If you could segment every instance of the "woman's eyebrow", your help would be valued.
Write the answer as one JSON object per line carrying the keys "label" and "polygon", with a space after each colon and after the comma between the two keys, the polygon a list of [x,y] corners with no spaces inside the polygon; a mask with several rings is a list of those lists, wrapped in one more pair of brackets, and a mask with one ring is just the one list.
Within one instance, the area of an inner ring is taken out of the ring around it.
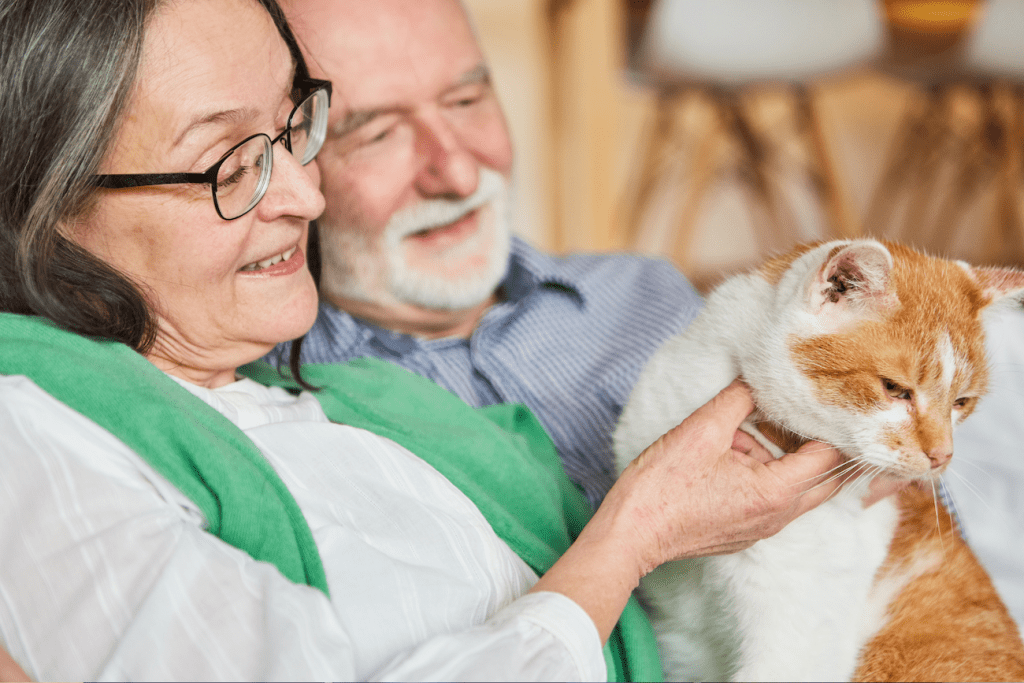
{"label": "woman's eyebrow", "polygon": [[[198,114],[192,118],[179,135],[174,139],[172,146],[177,147],[184,139],[197,131],[210,126],[225,124],[238,125],[255,121],[260,115],[260,110],[255,107],[241,107]],[[281,101],[289,97],[295,82],[296,65],[293,63],[292,69],[286,87],[282,88],[281,95]]]}
{"label": "woman's eyebrow", "polygon": [[254,107],[235,108],[197,115],[188,123],[180,134],[174,140],[171,146],[176,147],[183,142],[185,138],[205,128],[216,125],[229,124],[236,125],[252,121],[258,118],[260,112]]}

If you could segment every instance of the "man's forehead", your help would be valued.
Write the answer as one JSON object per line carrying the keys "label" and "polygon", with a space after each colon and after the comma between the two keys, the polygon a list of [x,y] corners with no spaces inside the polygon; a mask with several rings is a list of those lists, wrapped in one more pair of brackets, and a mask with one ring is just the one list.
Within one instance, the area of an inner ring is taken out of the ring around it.
{"label": "man's forehead", "polygon": [[439,50],[454,39],[465,38],[476,47],[476,37],[469,14],[460,0],[284,0],[282,4],[301,42],[306,43],[310,51],[352,56],[364,50],[365,46],[375,44],[400,49],[410,40],[422,41],[444,36],[448,36],[448,41],[439,41],[436,46]]}
{"label": "man's forehead", "polygon": [[460,83],[486,80],[486,70],[481,68],[483,55],[463,8],[457,0],[288,0],[287,11],[313,71],[334,82],[337,104],[353,109],[376,108],[389,105],[402,106],[437,97]]}

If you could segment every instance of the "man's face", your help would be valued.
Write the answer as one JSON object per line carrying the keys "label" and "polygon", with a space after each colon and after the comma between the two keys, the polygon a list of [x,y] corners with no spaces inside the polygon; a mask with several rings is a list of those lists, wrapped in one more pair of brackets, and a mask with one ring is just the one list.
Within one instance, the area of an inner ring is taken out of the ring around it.
{"label": "man's face", "polygon": [[322,291],[331,300],[347,299],[387,306],[406,304],[425,308],[454,310],[473,307],[491,295],[505,271],[509,239],[506,193],[513,158],[506,124],[473,32],[457,0],[292,0],[288,14],[303,45],[335,86],[328,138],[318,158],[327,207],[319,221],[323,255]]}

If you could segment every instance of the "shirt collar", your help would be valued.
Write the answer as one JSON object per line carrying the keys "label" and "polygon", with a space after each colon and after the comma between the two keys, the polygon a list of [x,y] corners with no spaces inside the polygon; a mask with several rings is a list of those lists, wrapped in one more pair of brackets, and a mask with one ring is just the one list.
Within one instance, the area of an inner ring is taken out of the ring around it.
{"label": "shirt collar", "polygon": [[[562,290],[574,298],[580,307],[585,306],[587,284],[581,273],[576,273],[563,260],[546,254],[534,248],[517,236],[512,236],[508,269],[500,286],[506,302],[517,304],[540,286]],[[377,342],[399,357],[421,346],[424,341],[412,336],[395,332],[358,320],[323,301],[319,308],[318,321],[311,333],[318,337],[314,343],[319,347],[326,344],[334,349],[337,357],[347,357],[353,354],[359,344]]]}
{"label": "shirt collar", "polygon": [[544,253],[532,247],[519,237],[513,236],[511,243],[509,266],[501,287],[506,300],[513,303],[520,301],[540,285],[562,290],[573,296],[581,307],[585,305],[587,298],[587,284],[581,273],[575,273],[563,260]]}

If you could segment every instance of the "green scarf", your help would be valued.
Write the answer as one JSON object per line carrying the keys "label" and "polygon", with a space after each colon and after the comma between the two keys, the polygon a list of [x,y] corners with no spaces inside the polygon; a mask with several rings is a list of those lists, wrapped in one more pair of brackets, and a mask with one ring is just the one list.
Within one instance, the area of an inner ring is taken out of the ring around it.
{"label": "green scarf", "polygon": [[[258,560],[274,563],[288,579],[329,592],[320,557],[304,517],[286,487],[249,438],[232,423],[123,344],[88,339],[61,330],[39,318],[0,313],[0,374],[27,376],[48,393],[114,434],[195,502],[207,518],[210,532]],[[536,418],[522,405],[499,405],[475,410],[430,381],[377,359],[358,359],[346,364],[307,365],[302,377],[323,390],[315,393],[330,420],[362,428],[397,442],[435,467],[474,502],[499,536],[536,572],[542,575],[567,548],[593,513],[588,503],[564,473],[554,447]],[[610,680],[660,680],[662,674],[650,625],[638,604],[631,598],[604,651]],[[261,361],[239,370],[262,384],[295,388],[295,384]]]}

